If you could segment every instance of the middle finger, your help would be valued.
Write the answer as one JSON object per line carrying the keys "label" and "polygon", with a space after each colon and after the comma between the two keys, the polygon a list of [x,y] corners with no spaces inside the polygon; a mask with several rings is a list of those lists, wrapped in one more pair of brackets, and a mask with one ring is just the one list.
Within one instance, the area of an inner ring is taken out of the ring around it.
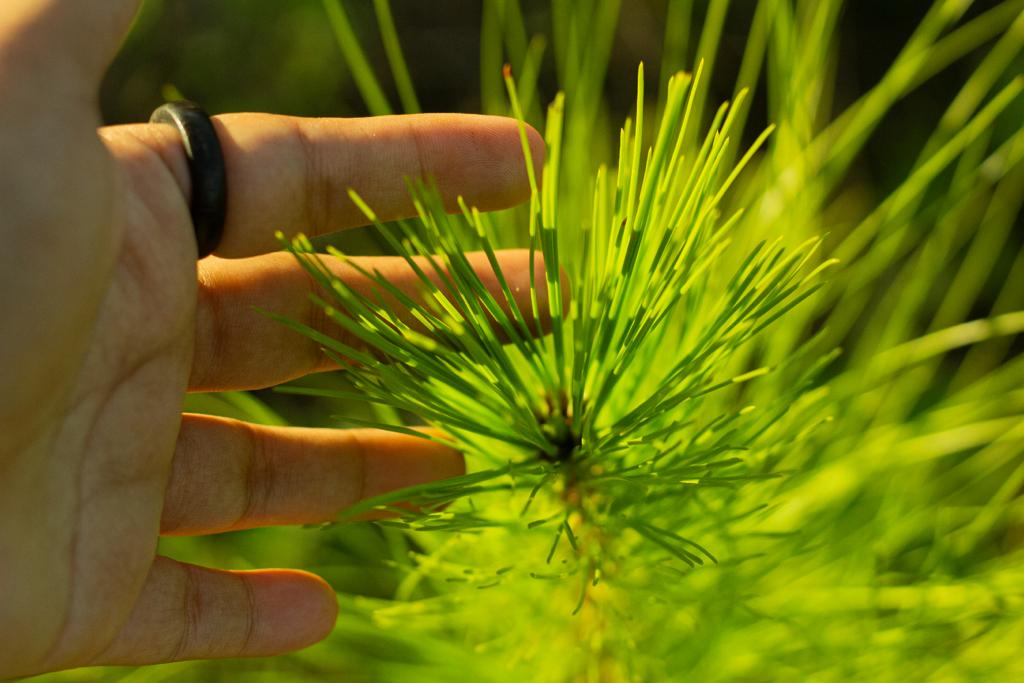
{"label": "middle finger", "polygon": [[[243,259],[205,259],[199,263],[199,282],[194,359],[189,386],[191,391],[215,391],[265,388],[315,372],[336,369],[318,344],[256,310],[262,309],[296,321],[358,349],[364,346],[323,314],[321,308],[309,298],[313,292],[325,296],[291,254],[277,253]],[[530,297],[528,250],[510,250],[497,253],[502,273],[529,328],[535,330]],[[389,282],[414,300],[422,301],[423,283],[402,257],[352,258],[362,268],[379,271]],[[373,299],[380,297],[401,320],[416,325],[410,311],[351,266],[325,255],[322,262],[348,285]],[[497,276],[483,253],[472,253],[465,255],[495,300],[511,315]],[[551,323],[545,306],[548,298],[543,260],[537,253],[534,272],[543,329]],[[563,276],[563,293],[569,292]],[[423,263],[424,271],[433,272]]]}

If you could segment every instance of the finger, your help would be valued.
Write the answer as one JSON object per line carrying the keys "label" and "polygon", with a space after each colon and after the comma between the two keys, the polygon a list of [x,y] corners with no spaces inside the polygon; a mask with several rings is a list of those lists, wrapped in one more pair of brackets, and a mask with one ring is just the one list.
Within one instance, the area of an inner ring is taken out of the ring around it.
{"label": "finger", "polygon": [[[259,312],[257,308],[285,316],[359,349],[365,345],[327,318],[309,296],[314,293],[324,294],[290,254],[279,253],[239,260],[206,259],[201,263],[194,358],[190,382],[191,390],[251,389],[270,386],[314,372],[336,368],[315,343]],[[529,250],[513,250],[499,253],[500,269],[530,330],[536,330],[530,296]],[[423,283],[411,267],[400,257],[352,259],[366,269],[378,271],[411,298],[422,301]],[[380,297],[405,323],[418,324],[407,308],[351,266],[331,257],[323,257],[323,262],[350,286],[373,298]],[[466,256],[493,297],[512,315],[498,278],[484,254],[474,253]],[[550,326],[544,264],[537,254],[534,268],[543,330]],[[563,275],[563,293],[568,297],[568,283]],[[433,271],[421,260],[426,270]]]}
{"label": "finger", "polygon": [[129,619],[111,645],[89,665],[140,665],[196,659],[268,656],[292,651],[314,644],[328,635],[336,620],[337,604],[333,590],[320,578],[304,572],[283,570],[241,571],[220,571],[182,563],[158,556],[151,568],[138,601]]}
{"label": "finger", "polygon": [[185,415],[173,461],[160,530],[165,535],[207,534],[267,525],[318,523],[335,519],[341,511],[362,499],[406,487],[459,475],[466,471],[462,456],[454,450],[425,439],[365,429],[350,430],[264,427],[218,417]]}
{"label": "finger", "polygon": [[[224,153],[228,179],[228,210],[224,235],[217,256],[240,257],[278,250],[275,231],[318,235],[365,224],[367,219],[348,197],[349,188],[355,189],[383,221],[416,215],[408,190],[407,179],[431,179],[437,185],[449,210],[457,210],[457,196],[482,210],[502,209],[525,200],[530,193],[517,122],[511,118],[454,114],[427,114],[349,119],[307,119],[261,114],[231,114],[215,117],[214,121]],[[190,185],[180,137],[169,125],[134,125],[104,129],[103,134],[116,158],[120,139],[141,140],[159,155],[172,171],[184,198],[189,197]],[[533,128],[528,129],[531,154],[539,174],[544,152],[543,141]]]}

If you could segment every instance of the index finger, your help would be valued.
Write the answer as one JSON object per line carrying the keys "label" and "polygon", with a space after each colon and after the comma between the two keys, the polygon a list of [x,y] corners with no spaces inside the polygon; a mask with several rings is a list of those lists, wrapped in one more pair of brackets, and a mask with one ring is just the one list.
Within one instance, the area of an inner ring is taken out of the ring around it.
{"label": "index finger", "polygon": [[[384,221],[415,215],[415,209],[408,191],[407,179],[431,180],[437,186],[449,210],[456,211],[458,195],[483,211],[509,207],[529,198],[529,185],[517,120],[504,117],[458,114],[426,114],[343,119],[309,119],[263,114],[229,114],[213,118],[224,154],[228,180],[228,209],[224,235],[216,254],[223,257],[244,257],[280,249],[274,233],[319,235],[366,224],[366,219],[347,194],[352,187]],[[170,167],[186,199],[191,189],[181,140],[170,126],[134,126],[131,132],[155,149]],[[543,140],[534,129],[527,127],[531,155],[539,175],[544,152]]]}

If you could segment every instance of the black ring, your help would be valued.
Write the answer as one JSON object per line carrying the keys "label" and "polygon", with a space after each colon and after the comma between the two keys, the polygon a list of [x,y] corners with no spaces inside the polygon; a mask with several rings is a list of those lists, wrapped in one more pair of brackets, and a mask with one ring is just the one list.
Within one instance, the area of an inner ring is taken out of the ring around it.
{"label": "black ring", "polygon": [[226,169],[220,142],[209,115],[194,102],[182,101],[163,105],[152,114],[150,122],[175,126],[181,135],[187,159],[192,186],[190,208],[199,259],[212,253],[218,246],[224,230],[227,205],[227,188]]}

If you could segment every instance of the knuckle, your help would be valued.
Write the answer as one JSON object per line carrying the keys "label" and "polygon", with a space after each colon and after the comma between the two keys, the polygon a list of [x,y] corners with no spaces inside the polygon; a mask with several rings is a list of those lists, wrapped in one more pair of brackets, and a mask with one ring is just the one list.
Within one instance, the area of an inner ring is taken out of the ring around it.
{"label": "knuckle", "polygon": [[330,224],[332,191],[331,190],[330,175],[325,167],[325,159],[316,141],[312,136],[309,122],[293,119],[292,133],[302,161],[302,187],[304,199],[304,217],[310,233],[316,235],[328,232]]}
{"label": "knuckle", "polygon": [[[329,336],[337,336],[337,331],[321,304],[316,300],[321,294],[321,289],[315,278],[304,269],[299,268],[303,281],[305,306],[302,315],[303,322],[310,328],[321,334]],[[328,367],[328,360],[321,348],[320,344],[313,340],[303,337],[303,365],[310,371],[315,371]]]}
{"label": "knuckle", "polygon": [[217,289],[210,275],[200,270],[197,285],[195,339],[190,384],[193,388],[208,388],[211,377],[211,369],[218,367],[222,364],[225,352],[224,345],[226,320],[221,301],[217,293]]}
{"label": "knuckle", "polygon": [[277,475],[267,441],[255,426],[245,423],[239,423],[246,437],[246,447],[242,455],[243,465],[241,511],[234,525],[239,527],[268,516],[271,511],[276,484]]}
{"label": "knuckle", "polygon": [[193,656],[193,651],[201,622],[203,610],[203,600],[201,582],[198,568],[188,565],[180,565],[183,573],[180,612],[181,618],[176,641],[171,651],[164,661],[176,661]]}

